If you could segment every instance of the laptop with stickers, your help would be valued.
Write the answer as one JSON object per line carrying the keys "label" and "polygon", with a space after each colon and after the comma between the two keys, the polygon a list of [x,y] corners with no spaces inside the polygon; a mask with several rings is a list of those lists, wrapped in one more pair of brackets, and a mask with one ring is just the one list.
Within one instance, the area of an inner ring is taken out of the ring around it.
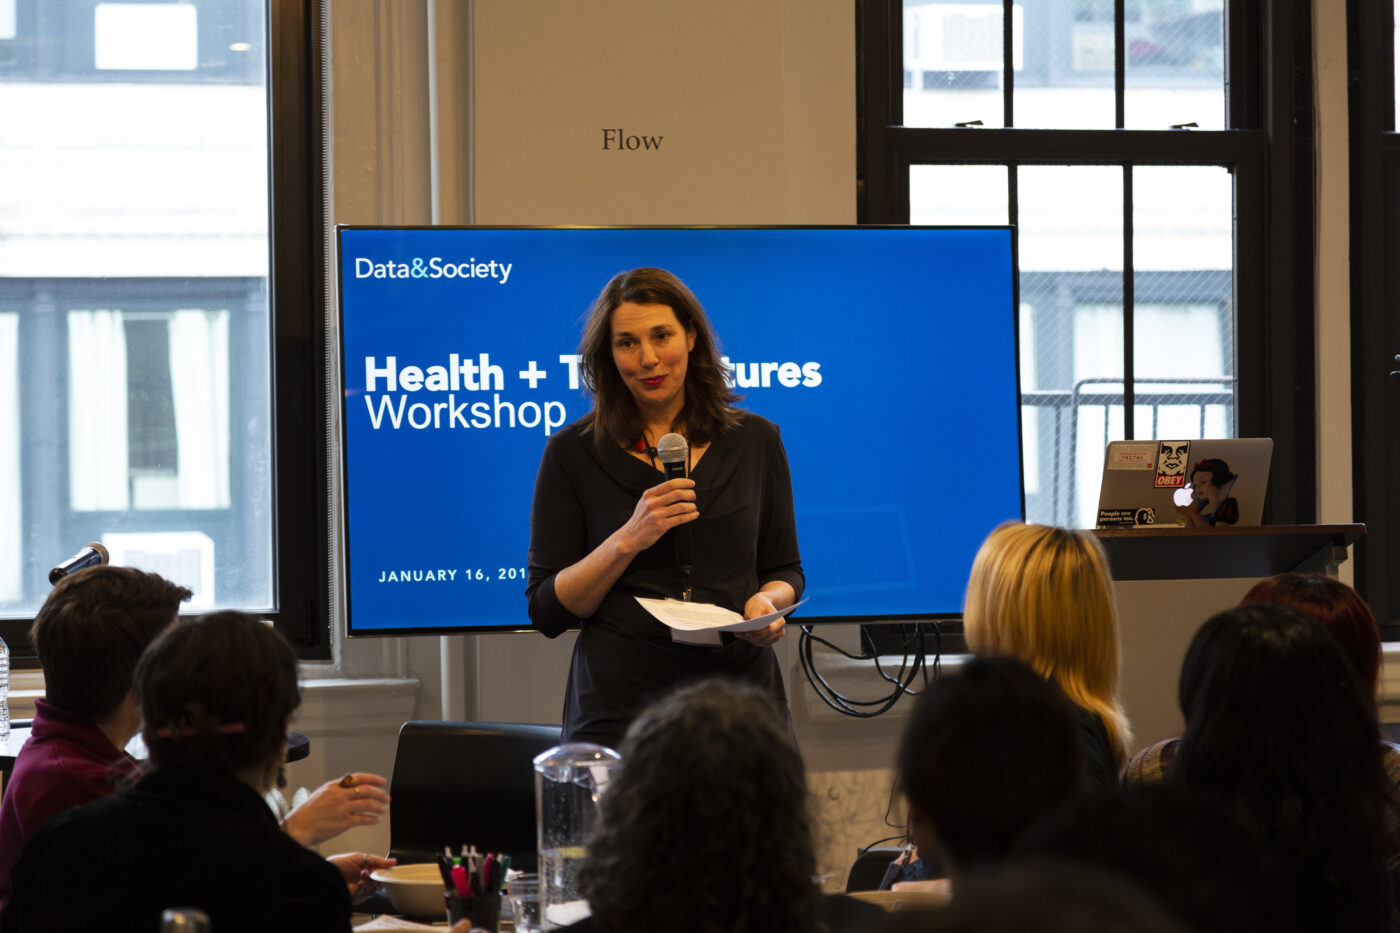
{"label": "laptop with stickers", "polygon": [[1188,440],[1112,441],[1107,446],[1097,514],[1097,528],[1161,526],[1199,527],[1258,526],[1261,521],[1273,446],[1271,438],[1239,438]]}

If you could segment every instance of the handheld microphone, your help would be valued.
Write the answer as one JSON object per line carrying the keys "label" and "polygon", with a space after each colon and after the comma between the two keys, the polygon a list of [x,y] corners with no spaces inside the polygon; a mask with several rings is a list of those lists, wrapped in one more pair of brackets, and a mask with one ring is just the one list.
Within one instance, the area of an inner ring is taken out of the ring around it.
{"label": "handheld microphone", "polygon": [[91,542],[82,548],[79,552],[53,568],[49,573],[48,578],[51,585],[55,585],[63,578],[69,574],[89,566],[100,565],[105,565],[109,563],[109,553],[101,543]]}
{"label": "handheld microphone", "polygon": [[[660,438],[657,443],[657,454],[662,464],[667,480],[686,477],[689,448],[688,442],[681,434],[669,433]],[[693,529],[687,524],[672,531],[675,542],[677,564],[687,578],[686,589],[688,599],[689,587],[689,577],[694,565],[694,552]]]}

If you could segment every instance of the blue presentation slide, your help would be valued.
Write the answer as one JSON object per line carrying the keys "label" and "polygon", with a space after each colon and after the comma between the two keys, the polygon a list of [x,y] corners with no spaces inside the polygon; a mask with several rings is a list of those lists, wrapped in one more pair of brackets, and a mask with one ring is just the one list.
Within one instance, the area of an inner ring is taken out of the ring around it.
{"label": "blue presentation slide", "polygon": [[988,530],[1022,514],[1013,245],[1010,228],[340,228],[340,318],[350,634],[515,630],[529,627],[524,590],[533,481],[547,437],[590,410],[575,356],[585,314],[605,282],[617,272],[642,265],[669,268],[695,292],[710,317],[744,406],[778,424],[790,459],[808,602],[794,618],[799,621],[908,619],[960,613],[971,560]]}

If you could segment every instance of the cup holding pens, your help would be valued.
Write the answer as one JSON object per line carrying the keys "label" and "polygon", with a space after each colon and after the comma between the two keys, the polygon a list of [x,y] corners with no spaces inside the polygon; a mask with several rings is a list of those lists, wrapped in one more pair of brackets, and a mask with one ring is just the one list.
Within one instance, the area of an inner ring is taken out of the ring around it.
{"label": "cup holding pens", "polygon": [[448,924],[455,924],[463,920],[471,920],[472,930],[479,929],[494,933],[498,933],[500,924],[501,910],[503,897],[498,894],[486,894],[471,896],[464,896],[451,892],[444,892]]}

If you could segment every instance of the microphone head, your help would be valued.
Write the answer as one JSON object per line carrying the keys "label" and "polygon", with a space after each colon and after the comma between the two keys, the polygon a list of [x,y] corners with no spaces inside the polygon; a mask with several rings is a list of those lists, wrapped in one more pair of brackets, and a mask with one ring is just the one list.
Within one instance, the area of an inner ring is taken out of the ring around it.
{"label": "microphone head", "polygon": [[664,464],[683,463],[687,458],[689,445],[685,437],[677,433],[669,433],[662,436],[658,441],[656,447],[658,457]]}
{"label": "microphone head", "polygon": [[107,565],[109,561],[109,552],[102,544],[95,542],[90,542],[76,554],[52,569],[49,573],[48,578],[51,585],[55,585],[70,573],[91,566]]}

